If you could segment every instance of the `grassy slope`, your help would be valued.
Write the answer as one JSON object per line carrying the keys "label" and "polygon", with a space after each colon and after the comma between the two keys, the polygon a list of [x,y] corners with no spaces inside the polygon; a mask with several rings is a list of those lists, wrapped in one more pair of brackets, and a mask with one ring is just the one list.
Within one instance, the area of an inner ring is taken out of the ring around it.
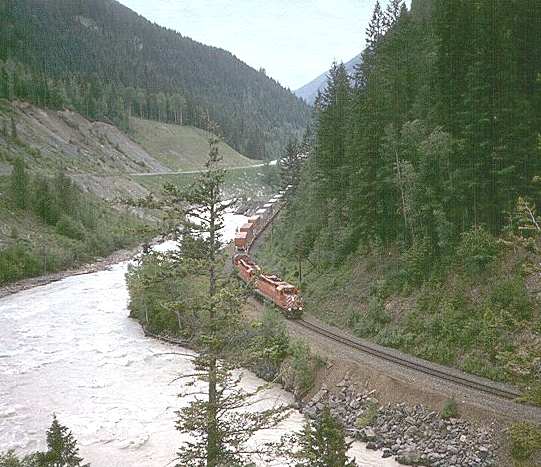
{"label": "grassy slope", "polygon": [[[132,138],[144,148],[155,158],[174,171],[195,170],[203,168],[208,149],[208,137],[205,131],[194,127],[173,125],[152,121],[133,118],[130,123]],[[261,162],[249,159],[239,153],[225,143],[220,143],[219,149],[223,159],[223,166],[228,167],[240,167],[253,165]]]}
{"label": "grassy slope", "polygon": [[[226,197],[233,197],[265,198],[276,190],[278,180],[276,167],[257,167],[234,169],[227,172],[226,179]],[[171,183],[181,187],[185,187],[192,183],[197,174],[177,174],[175,175],[143,176],[133,176],[136,181],[150,191],[158,193],[165,183]]]}
{"label": "grassy slope", "polygon": [[[404,278],[412,277],[412,272],[395,251],[360,251],[354,254],[339,267],[317,268],[317,255],[311,257],[311,262],[304,261],[302,290],[306,301],[306,310],[324,320],[384,345],[397,348],[418,356],[490,378],[524,385],[530,389],[541,388],[541,240],[536,248],[526,248],[522,245],[499,242],[499,253],[483,271],[471,273],[457,257],[451,260],[438,274],[417,283],[408,283]],[[297,262],[281,254],[281,243],[287,240],[284,224],[275,226],[273,241],[269,239],[257,255],[258,262],[266,268],[280,273],[294,283],[298,283]],[[531,397],[541,404],[541,393]]]}

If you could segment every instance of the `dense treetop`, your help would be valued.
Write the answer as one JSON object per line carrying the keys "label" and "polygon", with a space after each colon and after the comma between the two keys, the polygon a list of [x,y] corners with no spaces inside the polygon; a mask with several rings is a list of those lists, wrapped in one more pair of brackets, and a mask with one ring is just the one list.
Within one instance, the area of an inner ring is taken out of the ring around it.
{"label": "dense treetop", "polygon": [[393,0],[385,10],[377,2],[372,19],[367,29],[367,49],[352,81],[341,64],[330,69],[328,86],[317,101],[317,137],[313,156],[305,167],[297,201],[292,206],[292,212],[299,210],[304,216],[291,215],[295,238],[290,244],[304,243],[306,251],[321,251],[331,263],[340,261],[360,246],[398,243],[404,250],[421,250],[430,257],[450,254],[464,232],[481,228],[498,235],[507,225],[520,196],[539,206],[541,190],[538,181],[541,168],[538,141],[541,119],[541,92],[538,75],[541,70],[541,40],[538,32],[541,4],[535,1],[456,0],[416,0],[409,12],[400,0]]}
{"label": "dense treetop", "polygon": [[[250,67],[222,49],[207,46],[152,23],[115,1],[107,0],[73,0],[53,1],[31,0],[7,0],[0,5],[0,60],[5,63],[0,72],[0,80],[10,84],[0,86],[0,91],[20,97],[20,76],[26,76],[46,87],[52,84],[56,95],[51,104],[80,100],[79,110],[91,117],[109,116],[113,120],[122,121],[118,114],[133,112],[145,117],[181,123],[181,113],[185,116],[184,122],[201,126],[207,114],[220,125],[228,143],[248,155],[261,158],[269,153],[273,155],[282,143],[305,127],[309,113],[308,107],[277,82]],[[15,73],[16,66],[12,62],[24,64],[25,68]],[[39,92],[29,88],[27,94]],[[42,89],[42,94],[52,92]]]}

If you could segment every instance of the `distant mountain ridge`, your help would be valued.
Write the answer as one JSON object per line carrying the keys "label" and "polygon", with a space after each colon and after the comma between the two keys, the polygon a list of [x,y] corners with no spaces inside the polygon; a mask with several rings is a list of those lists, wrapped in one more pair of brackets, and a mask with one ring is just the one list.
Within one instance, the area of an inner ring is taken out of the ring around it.
{"label": "distant mountain ridge", "polygon": [[[167,116],[176,112],[171,97],[179,93],[185,100],[184,123],[203,127],[208,116],[220,126],[226,142],[242,153],[255,158],[275,157],[289,138],[302,133],[308,122],[310,111],[307,105],[276,81],[252,68],[227,51],[199,43],[176,32],[156,25],[114,0],[1,0],[0,5],[0,80],[4,79],[1,63],[23,63],[29,70],[16,76],[16,67],[9,64],[4,68],[8,74],[5,86],[0,83],[0,98],[28,100],[26,95],[42,91],[44,98],[32,100],[37,105],[50,98],[42,79],[63,80],[63,85],[54,85],[57,98],[83,101],[77,109],[93,120],[101,118],[100,112],[115,122],[117,108],[126,108],[132,103],[130,110],[139,116],[164,121],[172,121]],[[74,93],[68,85],[74,82],[82,83]],[[41,80],[38,87],[31,80]],[[23,88],[15,81],[24,82]],[[3,91],[13,95],[2,96]],[[144,112],[137,111],[144,106]]]}
{"label": "distant mountain ridge", "polygon": [[[313,105],[317,96],[318,92],[324,89],[327,83],[327,71],[302,87],[294,91],[295,95],[304,100],[308,105]],[[347,71],[351,74],[353,74],[355,67],[361,63],[361,54],[359,54],[345,64]]]}

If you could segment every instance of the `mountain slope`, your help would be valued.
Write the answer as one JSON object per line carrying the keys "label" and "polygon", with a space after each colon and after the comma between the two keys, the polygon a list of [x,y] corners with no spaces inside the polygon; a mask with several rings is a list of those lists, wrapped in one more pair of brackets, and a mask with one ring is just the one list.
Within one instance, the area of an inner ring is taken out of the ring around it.
{"label": "mountain slope", "polygon": [[[310,105],[313,105],[319,91],[323,90],[327,83],[327,77],[328,79],[327,71],[307,84],[293,92],[302,99]],[[361,55],[359,54],[345,64],[348,73],[353,74],[355,67],[361,63]]]}
{"label": "mountain slope", "polygon": [[[130,125],[132,138],[162,163],[166,165],[172,171],[184,171],[202,169],[205,159],[202,155],[208,154],[208,133],[203,130],[191,127],[163,123],[154,121],[144,120],[133,118]],[[245,157],[223,142],[218,145],[225,167],[241,167],[253,165],[254,161]]]}
{"label": "mountain slope", "polygon": [[[258,158],[276,154],[287,139],[303,130],[310,116],[308,107],[278,83],[240,61],[229,52],[202,44],[150,22],[114,0],[65,0],[61,2],[37,0],[5,0],[0,5],[0,61],[23,62],[30,70],[18,73],[13,64],[0,71],[0,78],[8,81],[7,86],[0,86],[0,93],[23,93],[18,98],[32,97],[41,91],[44,99],[50,98],[51,90],[36,90],[37,86],[25,86],[30,89],[19,90],[18,84],[26,79],[40,80],[40,88],[51,86],[50,82],[43,83],[43,76],[63,82],[54,84],[55,100],[74,101],[81,100],[77,109],[92,118],[100,118],[100,112],[112,120],[124,110],[139,112],[142,116],[162,120],[187,120],[190,125],[203,126],[207,114],[221,126],[226,141],[242,153]],[[77,83],[77,92],[71,92],[72,83]]]}
{"label": "mountain slope", "polygon": [[[0,101],[0,176],[11,174],[11,165],[17,157],[22,157],[31,172],[52,176],[62,168],[82,189],[104,198],[113,198],[119,196],[144,196],[149,192],[130,175],[137,173],[167,173],[182,170],[203,169],[208,152],[207,133],[194,127],[171,125],[146,120],[132,119],[133,133],[132,138],[114,126],[106,123],[90,121],[78,113],[68,110],[58,111],[42,109],[28,103]],[[220,143],[220,152],[225,167],[244,167],[256,162],[241,155],[225,143]],[[13,125],[16,133],[13,138]]]}

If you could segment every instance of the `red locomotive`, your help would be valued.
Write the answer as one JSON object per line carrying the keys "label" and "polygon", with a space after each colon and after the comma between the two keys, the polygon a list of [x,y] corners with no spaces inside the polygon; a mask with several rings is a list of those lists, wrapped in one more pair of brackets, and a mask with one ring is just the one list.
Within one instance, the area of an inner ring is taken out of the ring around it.
{"label": "red locomotive", "polygon": [[284,311],[287,318],[298,318],[302,315],[303,307],[303,302],[298,288],[282,280],[275,275],[270,275],[262,273],[261,269],[249,256],[250,249],[254,241],[265,229],[282,207],[284,192],[281,192],[261,209],[257,211],[256,215],[249,218],[247,223],[242,226],[235,236],[235,245],[236,253],[233,259],[233,263],[237,270],[240,278],[247,283],[253,284],[257,294],[269,300]]}
{"label": "red locomotive", "polygon": [[234,264],[239,272],[239,276],[247,283],[254,285],[256,293],[269,300],[283,310],[287,318],[300,318],[303,310],[303,303],[298,288],[282,280],[275,275],[262,274],[260,269],[246,253],[240,253],[234,256]]}

